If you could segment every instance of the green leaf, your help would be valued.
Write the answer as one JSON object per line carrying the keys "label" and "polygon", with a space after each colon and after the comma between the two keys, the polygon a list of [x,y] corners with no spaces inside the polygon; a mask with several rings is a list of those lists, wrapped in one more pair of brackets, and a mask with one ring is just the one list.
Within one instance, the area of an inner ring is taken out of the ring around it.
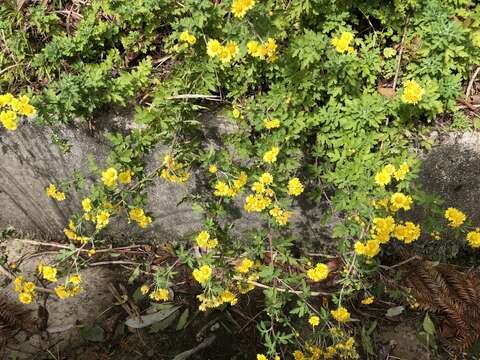
{"label": "green leaf", "polygon": [[189,310],[190,309],[186,308],[181,315],[177,324],[176,329],[178,331],[184,329],[187,323],[189,316]]}
{"label": "green leaf", "polygon": [[435,333],[435,325],[434,325],[427,312],[426,314],[423,323],[423,329],[429,334],[433,336]]}
{"label": "green leaf", "polygon": [[105,339],[105,334],[103,328],[97,325],[86,325],[79,328],[80,337],[81,336],[85,341],[99,342],[103,342]]}
{"label": "green leaf", "polygon": [[402,314],[405,309],[405,307],[403,306],[397,306],[388,309],[386,315],[388,317],[394,317],[399,315]]}

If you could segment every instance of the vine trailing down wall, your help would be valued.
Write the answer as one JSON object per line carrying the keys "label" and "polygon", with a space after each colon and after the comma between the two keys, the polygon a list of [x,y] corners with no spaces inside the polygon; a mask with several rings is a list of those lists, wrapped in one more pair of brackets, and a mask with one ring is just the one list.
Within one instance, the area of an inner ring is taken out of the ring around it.
{"label": "vine trailing down wall", "polygon": [[[160,264],[143,263],[133,276],[139,294],[155,302],[179,302],[179,290],[190,284],[201,312],[222,311],[231,306],[242,306],[253,293],[261,299],[262,314],[255,323],[264,344],[258,347],[257,360],[287,358],[304,359],[353,358],[374,355],[359,319],[371,303],[384,304],[382,298],[432,311],[447,312],[448,321],[462,321],[462,329],[470,329],[461,306],[462,320],[447,310],[456,302],[453,292],[446,305],[422,297],[421,280],[399,284],[404,268],[392,266],[415,241],[433,242],[443,247],[442,236],[454,237],[468,253],[480,248],[480,231],[464,212],[427,195],[414,182],[420,165],[416,155],[423,134],[442,120],[462,117],[457,101],[471,105],[463,96],[463,86],[480,60],[480,6],[469,0],[348,1],[334,0],[235,0],[231,1],[189,0],[178,2],[163,0],[89,0],[81,1],[3,2],[0,6],[0,76],[1,137],[34,123],[53,128],[79,120],[91,123],[100,112],[113,106],[136,109],[132,130],[106,134],[112,148],[106,163],[90,162],[92,183],[77,171],[60,183],[46,184],[43,195],[59,203],[71,201],[69,193],[80,192],[82,211],[71,216],[63,232],[71,245],[49,263],[39,263],[37,278],[22,273],[21,266],[10,268],[21,303],[40,301],[43,296],[72,297],[83,291],[80,272],[113,241],[104,231],[118,218],[126,218],[132,227],[149,228],[156,214],[148,211],[147,188],[158,179],[181,187],[193,181],[200,186],[184,198],[203,218],[203,227],[180,243],[165,244],[171,256]],[[334,244],[310,244],[291,230],[291,222],[302,215],[296,206],[303,201],[325,209],[324,221],[335,215]],[[222,135],[221,146],[211,146],[204,139],[202,113],[221,110],[235,130]],[[254,217],[263,225],[238,232],[225,219],[240,206],[242,216]],[[166,149],[154,168],[146,167],[145,158],[161,143]],[[430,209],[430,218],[418,224],[409,212],[417,205]],[[464,341],[450,334],[443,341],[455,340],[451,348],[463,350],[475,342],[474,335]],[[438,270],[464,301],[465,294],[451,283],[444,267]],[[65,153],[69,148],[64,139],[55,135],[53,139]]]}

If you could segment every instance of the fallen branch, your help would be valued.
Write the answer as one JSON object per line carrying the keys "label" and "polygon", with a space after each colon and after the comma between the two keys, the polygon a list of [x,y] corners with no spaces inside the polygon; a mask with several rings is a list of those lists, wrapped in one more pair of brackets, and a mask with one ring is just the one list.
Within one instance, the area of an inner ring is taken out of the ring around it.
{"label": "fallen branch", "polygon": [[472,76],[469,82],[466,90],[465,95],[467,99],[467,101],[469,97],[475,80],[480,71],[480,66],[477,66],[477,67]]}

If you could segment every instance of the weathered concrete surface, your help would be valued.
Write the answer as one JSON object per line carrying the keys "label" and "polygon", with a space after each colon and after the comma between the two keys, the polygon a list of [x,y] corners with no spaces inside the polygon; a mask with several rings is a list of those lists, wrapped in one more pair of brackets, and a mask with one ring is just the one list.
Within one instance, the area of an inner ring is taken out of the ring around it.
{"label": "weathered concrete surface", "polygon": [[[438,144],[431,151],[427,153],[424,159],[419,179],[423,189],[427,194],[434,195],[441,201],[440,208],[444,210],[449,207],[456,207],[464,212],[473,226],[480,226],[480,133],[472,132],[466,133],[450,134],[444,138],[438,140]],[[466,240],[451,230],[442,236],[442,240],[438,241],[432,240],[427,231],[423,231],[422,241],[414,243],[415,250],[422,253],[430,259],[445,261],[456,256],[467,249]],[[424,224],[433,216],[431,208],[421,208],[417,207],[413,210],[414,221]],[[470,250],[461,254],[467,265],[467,258],[473,255]],[[446,222],[441,213],[435,218],[446,227]]]}
{"label": "weathered concrete surface", "polygon": [[[99,180],[92,176],[88,170],[88,155],[92,156],[100,167],[105,166],[105,161],[109,148],[102,129],[90,131],[85,123],[78,123],[73,126],[60,126],[56,133],[69,142],[70,150],[65,153],[61,151],[60,147],[52,142],[53,131],[47,127],[33,124],[25,124],[14,132],[7,132],[3,127],[0,131],[0,229],[12,226],[16,229],[36,237],[49,238],[58,238],[62,236],[62,231],[71,215],[81,210],[80,202],[84,195],[74,190],[68,192],[66,201],[59,202],[47,197],[45,190],[50,183],[58,184],[66,179],[72,179],[73,171],[78,169],[90,183]],[[137,227],[128,225],[125,220],[121,220],[108,227],[106,233],[114,234],[117,238],[136,236],[145,236],[150,237],[156,234],[164,234],[180,236],[190,232],[199,226],[200,217],[191,211],[191,206],[187,204],[177,205],[193,185],[194,179],[184,186],[169,183],[159,178],[148,190],[150,201],[148,210],[152,211],[156,219],[147,231],[140,231]],[[147,161],[150,167],[157,167],[161,162],[166,149],[160,145]],[[110,127],[126,131],[130,120],[126,117],[112,116]]]}
{"label": "weathered concrete surface", "polygon": [[[7,359],[11,358],[20,359],[31,359],[41,354],[45,355],[47,349],[53,353],[62,352],[67,349],[71,349],[86,343],[79,334],[79,326],[97,324],[111,316],[110,310],[115,299],[106,285],[117,282],[119,273],[106,267],[97,267],[81,270],[82,283],[83,291],[76,296],[62,301],[55,296],[49,296],[44,305],[48,313],[48,319],[43,330],[38,327],[38,316],[39,304],[43,305],[43,301],[37,301],[27,305],[21,304],[18,300],[18,296],[15,292],[13,281],[7,288],[0,290],[2,299],[7,299],[8,304],[17,306],[23,311],[24,329],[15,334],[14,338],[9,339],[6,349],[0,347],[0,359]],[[34,279],[38,263],[41,259],[46,263],[53,261],[50,254],[39,256],[38,248],[16,239],[8,239],[2,251],[9,254],[9,262],[19,264],[26,279],[30,280]],[[6,281],[5,276],[0,273],[0,283]],[[63,283],[64,278],[59,278],[59,284]],[[26,323],[31,325],[25,327]]]}

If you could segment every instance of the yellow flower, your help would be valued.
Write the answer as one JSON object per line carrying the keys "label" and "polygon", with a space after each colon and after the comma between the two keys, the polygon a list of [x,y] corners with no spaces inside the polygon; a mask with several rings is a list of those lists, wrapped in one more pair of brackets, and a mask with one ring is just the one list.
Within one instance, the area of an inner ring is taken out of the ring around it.
{"label": "yellow flower", "polygon": [[234,305],[238,302],[238,300],[234,293],[233,293],[230,291],[226,290],[220,294],[221,298],[224,303],[228,303],[233,306]]}
{"label": "yellow flower", "polygon": [[371,258],[377,255],[380,251],[380,242],[377,240],[371,239],[373,240],[368,240],[366,244],[363,243],[358,241],[355,243],[354,247],[357,254],[366,256],[369,258]]}
{"label": "yellow flower", "polygon": [[293,353],[294,360],[306,360],[305,356],[301,351],[297,350],[296,349]]}
{"label": "yellow flower", "polygon": [[222,196],[231,196],[232,194],[230,187],[224,182],[222,181],[217,181],[214,186],[215,192],[214,190],[214,195],[217,196],[221,197]]}
{"label": "yellow flower", "polygon": [[266,356],[262,354],[257,354],[257,355],[256,359],[259,360],[268,360]]}
{"label": "yellow flower", "polygon": [[254,194],[256,195],[251,195],[247,196],[245,200],[244,209],[248,212],[261,212],[271,204],[271,199],[268,197],[266,197],[261,194]]}
{"label": "yellow flower", "polygon": [[17,277],[16,277],[14,282],[15,284],[15,291],[17,292],[21,292],[23,289],[24,282],[24,278],[23,276],[19,276]]}
{"label": "yellow flower", "polygon": [[189,44],[190,45],[194,45],[196,42],[196,37],[188,32],[187,29],[180,34],[180,40]]}
{"label": "yellow flower", "polygon": [[92,204],[90,199],[88,198],[84,198],[81,203],[84,211],[86,213],[90,212],[92,209]]}
{"label": "yellow flower", "polygon": [[50,184],[47,189],[46,192],[47,192],[47,196],[51,197],[57,200],[57,201],[61,201],[65,200],[65,195],[63,192],[59,192],[54,184]]}
{"label": "yellow flower", "polygon": [[109,221],[110,214],[107,211],[103,210],[99,212],[96,217],[96,227],[97,229],[101,229],[108,225]]}
{"label": "yellow flower", "polygon": [[253,40],[247,43],[247,53],[254,57],[259,57],[259,48],[260,46],[258,42]]}
{"label": "yellow flower", "polygon": [[410,210],[412,202],[413,202],[411,196],[407,196],[402,193],[397,193],[392,194],[391,201],[391,210],[395,212],[399,210],[400,209],[406,210]]}
{"label": "yellow flower", "polygon": [[66,228],[63,230],[66,237],[71,240],[75,240],[77,239],[77,235],[76,232],[71,230],[67,228]]}
{"label": "yellow flower", "polygon": [[374,301],[374,296],[370,296],[365,298],[361,301],[362,304],[367,305],[372,304]]}
{"label": "yellow flower", "polygon": [[479,248],[480,246],[480,228],[478,228],[474,231],[472,231],[467,234],[467,241],[469,245],[473,248]]}
{"label": "yellow flower", "polygon": [[239,52],[239,48],[236,42],[232,40],[231,40],[227,42],[225,46],[225,50],[227,51],[228,57],[227,55],[228,59],[227,62],[234,58]]}
{"label": "yellow flower", "polygon": [[204,265],[199,268],[193,270],[193,276],[197,282],[198,282],[203,285],[204,284],[209,281],[210,278],[212,274],[212,269],[209,265]]}
{"label": "yellow flower", "polygon": [[10,93],[6,93],[2,95],[0,95],[0,108],[4,107],[10,104],[14,98],[14,96]]}
{"label": "yellow flower", "polygon": [[214,57],[220,54],[221,51],[223,47],[222,46],[219,41],[214,39],[210,39],[207,43],[207,53],[209,57]]}
{"label": "yellow flower", "polygon": [[94,254],[95,256],[96,250],[95,246],[94,248],[93,246],[89,251],[88,249],[87,255],[90,257],[92,257]]}
{"label": "yellow flower", "polygon": [[388,48],[384,48],[383,53],[384,57],[386,58],[390,58],[396,55],[396,50],[390,47],[386,47]]}
{"label": "yellow flower", "polygon": [[33,294],[30,292],[21,292],[18,297],[20,302],[21,302],[24,304],[30,304],[33,300]]}
{"label": "yellow flower", "polygon": [[149,295],[150,299],[154,300],[155,301],[168,301],[169,299],[169,293],[168,289],[162,288],[159,289],[154,291]]}
{"label": "yellow flower", "polygon": [[246,15],[247,11],[249,11],[255,4],[255,0],[234,0],[232,4],[232,6],[231,10],[235,17],[242,18]]}
{"label": "yellow flower", "polygon": [[116,184],[117,179],[118,175],[117,170],[113,168],[109,168],[103,172],[102,173],[102,180],[105,186],[110,187],[114,187]]}
{"label": "yellow flower", "polygon": [[218,244],[218,240],[216,239],[210,239],[210,234],[206,231],[202,231],[197,235],[196,240],[197,244],[200,248],[207,249],[211,249],[215,248]]}
{"label": "yellow flower", "polygon": [[276,162],[280,149],[278,147],[274,146],[272,148],[263,155],[263,161],[267,163],[272,163]]}
{"label": "yellow flower", "polygon": [[338,321],[339,322],[347,322],[350,318],[350,314],[347,309],[341,306],[336,309],[337,310],[332,310],[331,313],[334,319]]}
{"label": "yellow flower", "polygon": [[266,129],[270,129],[277,128],[280,126],[280,120],[276,119],[268,120],[270,119],[264,119],[263,122]]}
{"label": "yellow flower", "polygon": [[132,180],[132,176],[135,174],[130,170],[121,171],[118,177],[119,182],[123,184],[129,184]]}
{"label": "yellow flower", "polygon": [[316,268],[309,269],[307,272],[307,277],[312,280],[316,282],[321,281],[327,278],[329,274],[329,269],[327,265],[322,263],[318,263],[315,267]]}
{"label": "yellow flower", "polygon": [[421,230],[420,225],[415,225],[414,223],[410,222],[406,222],[404,225],[400,224],[396,225],[393,235],[395,237],[399,240],[403,241],[408,244],[416,240],[420,237],[421,233]]}
{"label": "yellow flower", "polygon": [[395,171],[396,170],[394,166],[395,165],[389,164],[387,164],[382,171],[383,171],[389,175],[392,175]]}
{"label": "yellow flower", "polygon": [[263,183],[261,182],[254,182],[251,189],[256,193],[263,193],[265,191],[265,187]]}
{"label": "yellow flower", "polygon": [[4,127],[8,130],[13,131],[17,129],[17,116],[16,112],[9,110],[0,113],[0,121]]}
{"label": "yellow flower", "polygon": [[147,293],[150,291],[150,287],[147,285],[145,284],[141,286],[140,291],[143,295],[149,294]]}
{"label": "yellow flower", "polygon": [[247,258],[244,258],[236,267],[236,271],[240,273],[246,273],[251,269],[254,264],[255,263],[251,260]]}
{"label": "yellow flower", "polygon": [[313,326],[312,327],[318,326],[320,322],[320,318],[317,316],[310,316],[309,320],[309,324]]}
{"label": "yellow flower", "polygon": [[335,47],[336,51],[340,53],[349,53],[349,54],[354,52],[354,49],[350,44],[354,37],[353,33],[349,32],[345,32],[339,37],[341,38],[334,38],[331,40],[331,44]]}
{"label": "yellow flower", "polygon": [[273,183],[273,177],[270,173],[266,172],[261,175],[259,180],[260,182],[261,183],[265,185],[269,185]]}
{"label": "yellow flower", "polygon": [[70,295],[65,286],[64,285],[60,285],[54,288],[55,292],[59,298],[63,300],[64,299],[70,296]]}
{"label": "yellow flower", "polygon": [[410,170],[410,168],[408,164],[404,162],[394,174],[394,176],[397,181],[404,180],[406,175]]}
{"label": "yellow flower", "polygon": [[384,186],[390,183],[391,181],[391,175],[384,171],[380,171],[382,172],[378,172],[375,176],[375,181],[378,185],[383,186]]}
{"label": "yellow flower", "polygon": [[304,187],[298,178],[293,178],[289,180],[288,187],[288,194],[290,195],[297,196],[301,194],[304,190]]}
{"label": "yellow flower", "polygon": [[33,293],[35,291],[36,287],[36,285],[32,282],[26,282],[23,287],[23,291],[29,293]]}
{"label": "yellow flower", "polygon": [[81,277],[78,273],[77,275],[72,275],[68,277],[67,282],[68,283],[70,283],[74,285],[79,285],[81,282]]}
{"label": "yellow flower", "polygon": [[413,80],[407,80],[404,85],[404,90],[401,99],[404,103],[413,104],[417,104],[422,98],[425,92],[425,91],[418,83]]}
{"label": "yellow flower", "polygon": [[213,165],[210,165],[208,171],[213,174],[215,174],[218,170],[217,166],[215,164],[211,164]]}
{"label": "yellow flower", "polygon": [[455,208],[449,208],[445,211],[444,215],[447,220],[449,220],[449,222],[448,226],[454,228],[458,227],[464,223],[466,219],[466,215],[462,212],[459,210]]}
{"label": "yellow flower", "polygon": [[41,272],[43,276],[43,278],[51,282],[56,282],[57,280],[57,269],[54,267],[43,265],[41,267]]}

